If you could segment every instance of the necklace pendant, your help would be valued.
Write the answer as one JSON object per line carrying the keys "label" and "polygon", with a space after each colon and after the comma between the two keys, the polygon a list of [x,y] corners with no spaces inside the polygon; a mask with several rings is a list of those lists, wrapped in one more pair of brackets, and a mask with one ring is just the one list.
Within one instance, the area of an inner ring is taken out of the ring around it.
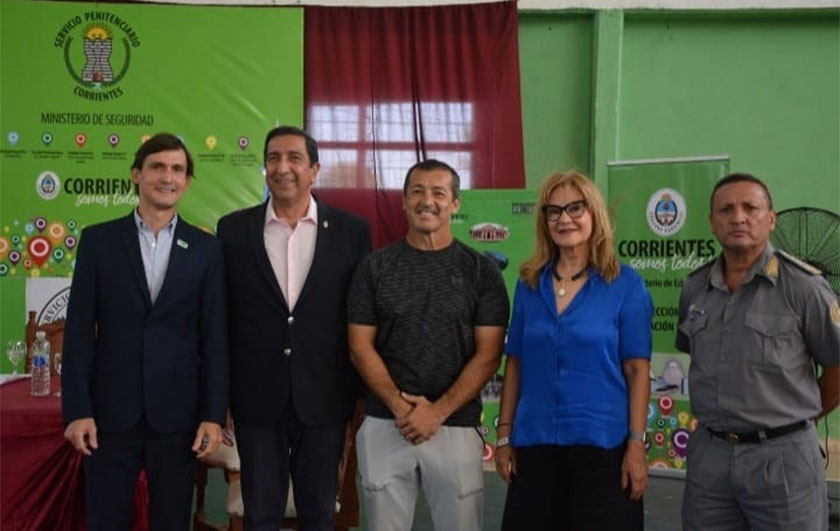
{"label": "necklace pendant", "polygon": [[571,276],[571,280],[569,281],[561,277],[557,271],[556,266],[556,260],[555,263],[551,270],[552,276],[558,281],[559,287],[556,294],[560,297],[564,297],[566,293],[566,286],[576,281],[586,272],[586,268]]}

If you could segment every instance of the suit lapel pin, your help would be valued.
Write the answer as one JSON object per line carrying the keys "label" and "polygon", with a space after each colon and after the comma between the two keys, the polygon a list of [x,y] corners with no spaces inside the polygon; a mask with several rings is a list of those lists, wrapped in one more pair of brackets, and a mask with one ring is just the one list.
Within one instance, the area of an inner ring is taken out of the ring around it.
{"label": "suit lapel pin", "polygon": [[325,229],[329,228],[329,222],[326,220],[324,220],[322,224],[323,228]]}
{"label": "suit lapel pin", "polygon": [[187,242],[184,240],[179,238],[176,242],[178,246],[184,249],[187,249],[189,246],[188,242]]}

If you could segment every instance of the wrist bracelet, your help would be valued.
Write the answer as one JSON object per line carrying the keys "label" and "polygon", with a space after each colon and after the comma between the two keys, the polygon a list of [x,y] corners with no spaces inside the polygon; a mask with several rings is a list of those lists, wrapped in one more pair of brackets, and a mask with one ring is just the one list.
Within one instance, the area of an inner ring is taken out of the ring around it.
{"label": "wrist bracelet", "polygon": [[628,441],[637,441],[643,443],[641,444],[646,444],[649,440],[649,435],[646,431],[640,432],[629,431],[627,438]]}
{"label": "wrist bracelet", "polygon": [[499,422],[498,424],[497,422],[497,427],[505,426],[509,426],[513,425],[513,422]]}

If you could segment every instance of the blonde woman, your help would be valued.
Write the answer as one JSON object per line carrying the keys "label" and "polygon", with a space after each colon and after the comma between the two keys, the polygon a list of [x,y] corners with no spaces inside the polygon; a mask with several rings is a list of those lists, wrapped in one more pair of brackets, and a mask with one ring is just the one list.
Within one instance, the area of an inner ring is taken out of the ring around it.
{"label": "blonde woman", "polygon": [[521,265],[506,349],[507,357],[499,418],[496,469],[509,486],[502,529],[603,530],[641,530],[643,526],[642,496],[648,480],[645,453],[651,343],[652,302],[643,281],[633,269],[618,263],[613,251],[613,233],[604,200],[592,180],[576,172],[553,174],[543,182],[539,193],[536,227],[536,247],[531,258]]}

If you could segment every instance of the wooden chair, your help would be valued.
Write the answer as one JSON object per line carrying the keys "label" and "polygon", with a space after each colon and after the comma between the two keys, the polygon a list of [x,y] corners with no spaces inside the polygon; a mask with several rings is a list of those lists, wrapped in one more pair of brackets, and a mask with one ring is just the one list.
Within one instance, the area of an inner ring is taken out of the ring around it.
{"label": "wooden chair", "polygon": [[[226,447],[219,456],[219,450],[198,465],[196,484],[197,491],[194,518],[194,531],[241,531],[243,527],[244,514],[242,501],[238,454],[231,456],[230,447]],[[337,511],[335,525],[336,531],[345,531],[352,527],[358,527],[360,519],[359,501],[356,483],[357,463],[355,444],[355,436],[364,416],[364,402],[360,398],[356,404],[354,413],[345,430],[345,439],[337,475]],[[208,522],[205,509],[205,494],[208,468],[222,468],[227,488],[226,512],[229,516],[229,521],[221,527]],[[283,524],[284,528],[299,529],[293,495],[293,485],[290,485],[286,514]]]}
{"label": "wooden chair", "polygon": [[[240,483],[240,461],[236,447],[229,447],[222,444],[212,455],[198,463],[196,482],[196,508],[193,519],[193,531],[219,531],[225,529],[229,531],[243,531],[243,508]],[[225,509],[229,517],[228,523],[222,527],[215,526],[208,521],[205,509],[205,491],[208,479],[208,472],[209,468],[221,468],[224,473],[224,477],[227,487]]]}

